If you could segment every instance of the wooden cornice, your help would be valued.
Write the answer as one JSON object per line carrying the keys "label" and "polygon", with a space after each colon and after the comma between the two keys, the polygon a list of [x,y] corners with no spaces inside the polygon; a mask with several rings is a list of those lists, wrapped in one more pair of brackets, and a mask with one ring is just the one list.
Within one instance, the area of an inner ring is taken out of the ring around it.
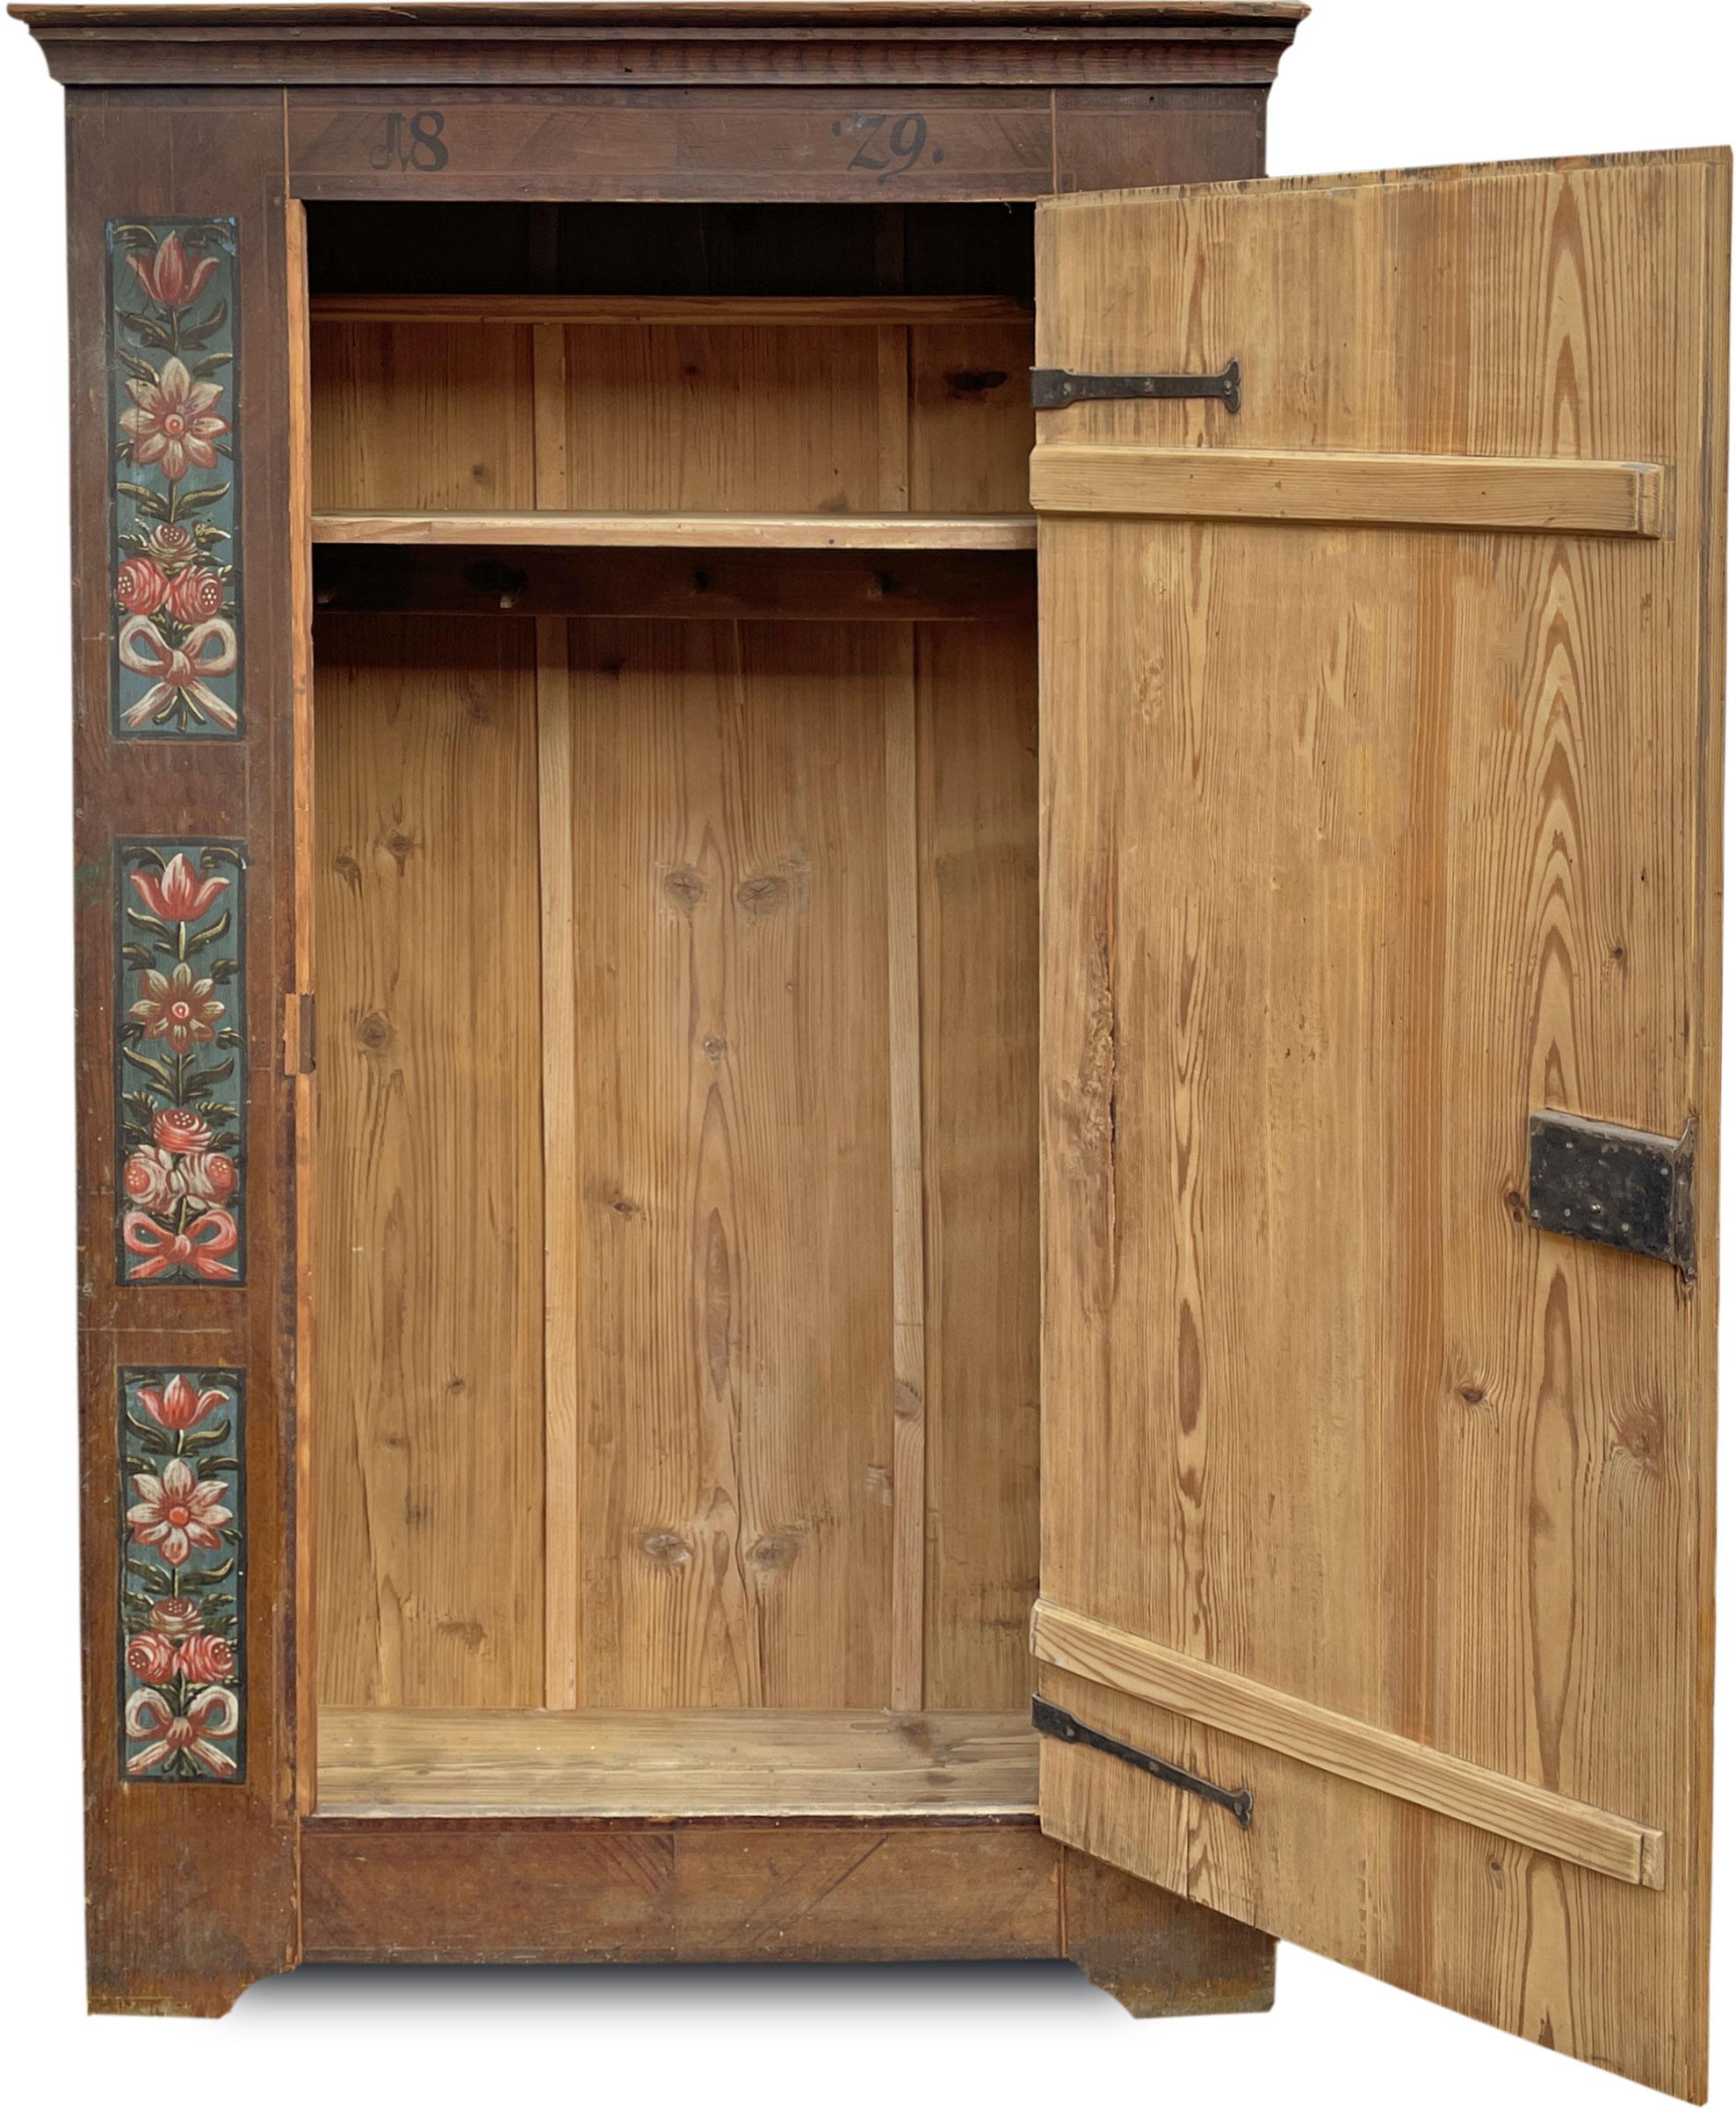
{"label": "wooden cornice", "polygon": [[55,79],[77,86],[394,85],[642,86],[1107,86],[1169,83],[1243,85],[1269,83],[1307,7],[1288,0],[427,0],[403,5],[373,0],[317,6],[293,0],[185,0],[123,6],[69,3],[11,6],[39,41]]}

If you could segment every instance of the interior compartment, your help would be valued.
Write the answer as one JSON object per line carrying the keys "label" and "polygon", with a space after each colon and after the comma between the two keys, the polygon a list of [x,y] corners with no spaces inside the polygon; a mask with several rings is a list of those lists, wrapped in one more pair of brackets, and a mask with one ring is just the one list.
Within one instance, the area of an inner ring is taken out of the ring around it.
{"label": "interior compartment", "polygon": [[417,243],[414,208],[311,208],[316,578],[317,1475],[321,1808],[596,1814],[990,1813],[1035,1807],[1025,1628],[1037,1577],[1038,1360],[1036,646],[1027,499],[1030,219],[999,208],[481,207],[468,237]]}

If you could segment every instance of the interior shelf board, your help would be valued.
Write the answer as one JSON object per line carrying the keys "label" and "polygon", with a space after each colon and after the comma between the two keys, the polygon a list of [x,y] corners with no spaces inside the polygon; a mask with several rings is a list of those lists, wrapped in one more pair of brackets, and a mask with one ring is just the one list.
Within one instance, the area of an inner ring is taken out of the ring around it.
{"label": "interior shelf board", "polygon": [[1031,303],[1001,296],[941,295],[744,296],[640,296],[539,294],[427,295],[318,295],[310,305],[315,322],[618,325],[907,326],[1031,323],[1035,311]]}
{"label": "interior shelf board", "polygon": [[319,1719],[318,1814],[340,1816],[508,1815],[665,1820],[698,1817],[998,1817],[1031,1815],[1037,1808],[1038,1738],[1024,1714],[749,1710],[578,1711],[322,1707]]}
{"label": "interior shelf board", "polygon": [[316,543],[387,545],[452,544],[557,547],[708,547],[714,548],[1035,550],[1038,525],[1034,515],[669,513],[584,512],[548,511],[421,512],[328,511],[313,516],[313,539]]}

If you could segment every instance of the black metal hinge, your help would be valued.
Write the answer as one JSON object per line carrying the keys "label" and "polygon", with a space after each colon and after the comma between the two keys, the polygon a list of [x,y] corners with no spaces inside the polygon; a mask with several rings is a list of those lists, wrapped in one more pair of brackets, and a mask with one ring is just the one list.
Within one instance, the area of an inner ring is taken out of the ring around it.
{"label": "black metal hinge", "polygon": [[1241,408],[1241,371],[1239,359],[1232,359],[1220,374],[1161,373],[1084,374],[1058,368],[1032,368],[1031,377],[1032,406],[1039,409],[1062,409],[1084,401],[1204,399],[1222,402],[1232,415]]}
{"label": "black metal hinge", "polygon": [[1247,1788],[1229,1790],[1092,1729],[1067,1711],[1038,1697],[1032,1696],[1031,1721],[1038,1732],[1067,1743],[1085,1747],[1118,1758],[1171,1786],[1197,1795],[1228,1811],[1242,1829],[1250,1827],[1254,1797]]}
{"label": "black metal hinge", "polygon": [[1695,1123],[1690,1118],[1679,1139],[1547,1110],[1532,1112],[1530,1120],[1528,1220],[1537,1229],[1602,1243],[1675,1265],[1686,1282],[1695,1279]]}

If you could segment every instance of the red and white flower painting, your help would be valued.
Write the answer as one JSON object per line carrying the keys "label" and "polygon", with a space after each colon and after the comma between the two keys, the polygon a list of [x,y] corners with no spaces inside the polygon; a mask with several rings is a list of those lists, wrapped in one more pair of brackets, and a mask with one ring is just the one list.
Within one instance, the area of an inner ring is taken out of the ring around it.
{"label": "red and white flower painting", "polygon": [[194,1281],[232,1285],[242,1280],[243,1069],[242,983],[239,939],[243,863],[238,844],[172,844],[128,841],[119,844],[118,986],[126,993],[119,1035],[120,1279],[128,1283]]}
{"label": "red and white flower painting", "polygon": [[195,381],[181,359],[172,357],[146,378],[130,377],[126,384],[134,407],[122,414],[119,424],[131,442],[131,461],[137,467],[158,467],[170,483],[179,483],[192,467],[213,468],[218,462],[215,441],[231,428],[214,409],[224,391],[218,381]]}
{"label": "red and white flower painting", "polygon": [[183,1458],[177,1456],[169,1460],[160,1473],[141,1472],[133,1477],[133,1490],[136,1498],[126,1515],[135,1544],[156,1547],[171,1566],[178,1569],[187,1560],[191,1548],[213,1549],[220,1544],[221,1526],[233,1519],[233,1512],[221,1504],[228,1487],[220,1481],[200,1480]]}
{"label": "red and white flower painting", "polygon": [[223,220],[109,223],[111,394],[114,420],[114,724],[120,736],[163,737],[235,736],[241,729],[239,471],[234,451],[237,373],[235,222]]}
{"label": "red and white flower painting", "polygon": [[242,1374],[232,1369],[124,1370],[119,1376],[120,1441],[123,1471],[119,1663],[124,1777],[135,1779],[235,1779],[242,1777],[242,1645],[245,1562]]}

